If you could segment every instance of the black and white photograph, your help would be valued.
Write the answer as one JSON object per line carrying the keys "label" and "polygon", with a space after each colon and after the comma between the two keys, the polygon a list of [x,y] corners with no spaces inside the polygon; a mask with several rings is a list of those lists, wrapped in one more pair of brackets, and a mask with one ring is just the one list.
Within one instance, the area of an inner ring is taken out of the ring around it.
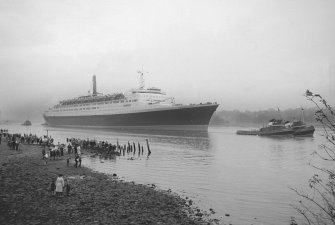
{"label": "black and white photograph", "polygon": [[335,225],[335,0],[94,0],[0,0],[0,224],[13,225],[248,225]]}

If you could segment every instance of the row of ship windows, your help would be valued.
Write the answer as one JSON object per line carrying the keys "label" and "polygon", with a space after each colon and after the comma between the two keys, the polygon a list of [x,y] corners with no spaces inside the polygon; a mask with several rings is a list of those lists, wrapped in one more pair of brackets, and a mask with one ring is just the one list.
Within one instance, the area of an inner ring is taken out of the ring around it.
{"label": "row of ship windows", "polygon": [[64,106],[59,107],[61,108],[77,107],[85,106],[96,105],[111,104],[123,103],[128,102],[136,102],[139,100],[135,99],[137,100],[132,100],[118,101],[114,101],[104,102],[96,103],[88,104],[90,103],[84,104],[76,105]]}
{"label": "row of ship windows", "polygon": [[99,109],[99,107],[93,107],[89,108],[90,107],[86,108],[82,108],[76,109],[71,109],[57,110],[53,110],[53,112],[57,112],[70,111],[77,111],[86,110],[95,109]]}

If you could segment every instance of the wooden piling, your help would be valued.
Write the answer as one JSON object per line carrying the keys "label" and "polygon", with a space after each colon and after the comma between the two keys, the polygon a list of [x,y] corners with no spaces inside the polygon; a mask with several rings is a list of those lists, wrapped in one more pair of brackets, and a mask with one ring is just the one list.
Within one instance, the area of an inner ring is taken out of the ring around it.
{"label": "wooden piling", "polygon": [[148,155],[152,154],[151,153],[149,143],[147,138],[146,140],[148,151]]}

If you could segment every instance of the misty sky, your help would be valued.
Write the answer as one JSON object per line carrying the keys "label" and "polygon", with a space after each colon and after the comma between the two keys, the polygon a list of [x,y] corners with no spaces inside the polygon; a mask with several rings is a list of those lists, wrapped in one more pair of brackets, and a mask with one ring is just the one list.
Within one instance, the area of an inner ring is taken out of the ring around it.
{"label": "misty sky", "polygon": [[2,113],[2,119],[9,118],[42,116],[43,110],[65,98],[77,97],[86,94],[90,87],[93,73],[97,75],[98,91],[103,93],[124,92],[139,85],[137,71],[143,67],[149,72],[146,76],[146,86],[160,87],[168,94],[175,97],[177,103],[195,103],[215,101],[221,104],[218,110],[258,110],[278,107],[282,109],[313,106],[302,96],[306,89],[320,93],[333,104],[335,103],[335,0],[329,0],[173,0],[105,0],[0,0],[0,109]]}

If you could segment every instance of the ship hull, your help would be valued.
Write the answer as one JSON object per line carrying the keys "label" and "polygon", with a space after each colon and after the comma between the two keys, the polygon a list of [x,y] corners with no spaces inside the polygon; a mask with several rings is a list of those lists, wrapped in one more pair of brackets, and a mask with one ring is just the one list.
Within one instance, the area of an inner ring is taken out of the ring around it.
{"label": "ship hull", "polygon": [[265,127],[260,129],[259,135],[262,136],[280,136],[293,135],[294,131],[292,129],[281,126],[268,126],[270,127]]}
{"label": "ship hull", "polygon": [[262,132],[262,131],[258,134],[261,136],[280,136],[293,135],[294,132],[293,131],[288,129],[289,130],[276,131]]}
{"label": "ship hull", "polygon": [[293,129],[294,131],[294,135],[297,136],[313,136],[315,130],[314,126],[305,126],[297,129]]}
{"label": "ship hull", "polygon": [[202,105],[179,107],[172,107],[168,109],[142,112],[117,114],[97,115],[69,116],[50,116],[44,115],[44,119],[49,126],[76,127],[108,128],[130,128],[151,129],[155,128],[159,129],[176,130],[207,130],[209,122],[218,105],[216,104],[210,104],[206,105]]}

